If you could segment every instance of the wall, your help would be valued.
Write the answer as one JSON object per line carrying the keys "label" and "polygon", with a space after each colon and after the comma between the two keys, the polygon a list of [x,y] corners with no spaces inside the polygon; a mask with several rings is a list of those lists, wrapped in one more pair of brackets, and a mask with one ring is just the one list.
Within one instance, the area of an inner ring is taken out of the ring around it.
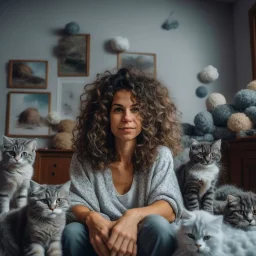
{"label": "wall", "polygon": [[[193,123],[194,116],[200,111],[205,110],[205,99],[200,99],[195,96],[195,90],[200,84],[196,75],[206,66],[210,64],[218,68],[220,75],[218,80],[207,86],[210,92],[219,92],[224,94],[228,99],[232,99],[235,89],[235,62],[232,11],[232,4],[205,0],[132,0],[128,1],[112,0],[107,1],[101,0],[76,0],[72,1],[58,0],[29,0],[23,1],[9,0],[0,2],[0,68],[1,72],[0,81],[1,94],[0,107],[0,134],[4,134],[5,128],[5,122],[7,71],[7,64],[9,59],[40,59],[49,61],[49,84],[48,89],[52,94],[52,111],[57,109],[57,88],[58,84],[57,69],[57,61],[52,52],[57,43],[59,38],[56,31],[71,21],[76,21],[80,26],[80,33],[91,33],[90,76],[85,78],[85,82],[91,82],[97,73],[116,67],[117,58],[115,54],[106,52],[104,46],[105,41],[117,35],[128,36],[130,43],[130,51],[157,53],[157,76],[170,90],[172,96],[183,116],[182,121]],[[161,25],[173,9],[173,17],[179,21],[180,25],[178,29],[170,31],[161,30]],[[39,143],[39,147],[49,146],[51,140],[41,139]]]}
{"label": "wall", "polygon": [[254,0],[239,0],[236,4],[234,10],[234,34],[235,38],[236,66],[236,78],[237,90],[245,88],[248,83],[252,80],[252,73],[250,45],[249,21],[248,14],[249,10],[256,1]]}

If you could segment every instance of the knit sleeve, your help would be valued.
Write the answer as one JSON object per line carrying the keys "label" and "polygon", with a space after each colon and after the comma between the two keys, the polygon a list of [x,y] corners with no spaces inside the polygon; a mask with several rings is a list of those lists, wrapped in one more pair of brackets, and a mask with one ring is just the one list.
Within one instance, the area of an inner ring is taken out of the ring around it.
{"label": "knit sleeve", "polygon": [[[77,205],[83,205],[87,207],[92,211],[95,211],[100,213],[100,208],[98,199],[96,196],[93,184],[91,182],[89,173],[92,172],[92,171],[89,166],[85,164],[83,166],[78,160],[76,154],[74,154],[71,161],[70,168],[70,175],[71,181],[70,192],[71,204],[72,206]],[[101,212],[101,215],[107,219],[109,219],[109,217]]]}
{"label": "knit sleeve", "polygon": [[159,148],[159,153],[156,161],[152,169],[153,171],[151,186],[148,202],[149,205],[159,200],[164,200],[168,202],[172,207],[176,215],[176,220],[178,220],[181,216],[182,211],[183,207],[183,202],[180,190],[173,166],[173,159],[171,151],[166,147]]}

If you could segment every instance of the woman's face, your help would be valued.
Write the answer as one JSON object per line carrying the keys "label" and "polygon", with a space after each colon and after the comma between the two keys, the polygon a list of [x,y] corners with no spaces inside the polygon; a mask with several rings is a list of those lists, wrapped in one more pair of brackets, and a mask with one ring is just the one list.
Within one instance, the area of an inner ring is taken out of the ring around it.
{"label": "woman's face", "polygon": [[139,107],[137,103],[135,98],[133,97],[131,92],[126,90],[120,90],[115,93],[111,108],[110,114],[110,118],[111,130],[117,140],[125,141],[136,140],[136,137],[141,133],[142,127],[141,118],[139,112]]}

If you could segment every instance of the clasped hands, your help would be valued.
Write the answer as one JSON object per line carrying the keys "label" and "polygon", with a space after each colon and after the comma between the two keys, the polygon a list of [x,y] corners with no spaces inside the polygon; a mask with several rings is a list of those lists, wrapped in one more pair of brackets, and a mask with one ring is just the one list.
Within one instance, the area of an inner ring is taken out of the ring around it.
{"label": "clasped hands", "polygon": [[137,244],[138,224],[140,220],[137,215],[131,212],[127,211],[121,218],[116,221],[110,221],[106,219],[97,212],[90,212],[86,219],[86,224],[89,230],[90,241],[96,253],[100,256],[136,256],[137,252]]}

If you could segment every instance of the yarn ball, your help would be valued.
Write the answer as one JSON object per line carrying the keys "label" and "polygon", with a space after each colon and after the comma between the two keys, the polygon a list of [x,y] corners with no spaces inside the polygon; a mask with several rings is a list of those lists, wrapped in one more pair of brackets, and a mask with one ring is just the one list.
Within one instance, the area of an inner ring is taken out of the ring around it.
{"label": "yarn ball", "polygon": [[63,119],[65,120],[61,120],[59,124],[59,131],[61,132],[72,133],[74,128],[75,128],[76,122],[76,121],[68,119]]}
{"label": "yarn ball", "polygon": [[255,90],[256,92],[256,80],[251,81],[249,84],[247,84],[246,88],[251,90]]}
{"label": "yarn ball", "polygon": [[256,106],[252,106],[247,108],[246,108],[244,112],[250,119],[256,127]]}
{"label": "yarn ball", "polygon": [[236,133],[230,130],[226,127],[217,127],[216,125],[214,132],[213,130],[213,135],[216,140],[218,139],[227,140],[235,139],[236,137]]}
{"label": "yarn ball", "polygon": [[196,96],[200,98],[201,98],[205,97],[208,93],[208,91],[206,87],[204,86],[199,86],[196,90]]}
{"label": "yarn ball", "polygon": [[73,139],[72,133],[65,132],[61,132],[59,133],[58,133],[54,136],[53,141],[53,146],[58,149],[72,149],[72,137]]}
{"label": "yarn ball", "polygon": [[78,33],[80,29],[79,25],[75,22],[71,22],[65,25],[65,30],[67,34],[72,35],[76,34]]}
{"label": "yarn ball", "polygon": [[185,135],[194,135],[195,126],[189,123],[182,123],[182,128],[184,136]]}
{"label": "yarn ball", "polygon": [[127,38],[119,36],[117,36],[113,38],[110,42],[111,46],[113,50],[118,52],[127,51],[129,48],[129,42]]}
{"label": "yarn ball", "polygon": [[202,136],[193,136],[185,135],[181,137],[181,142],[183,147],[186,148],[190,147],[192,143],[192,139],[196,139],[198,141],[214,141],[214,138],[212,134],[206,134]]}
{"label": "yarn ball", "polygon": [[236,114],[232,114],[230,118],[228,119],[227,126],[231,131],[238,132],[241,130],[248,130],[253,128],[253,124],[251,120],[243,113],[234,113]]}
{"label": "yarn ball", "polygon": [[235,108],[240,110],[243,111],[247,108],[251,106],[256,106],[256,91],[248,89],[243,89],[236,93],[235,97],[234,98],[234,104]]}
{"label": "yarn ball", "polygon": [[215,127],[214,126],[213,119],[211,113],[207,111],[204,111],[200,112],[195,116],[194,121],[195,126],[197,129],[205,134],[210,133],[213,131]]}
{"label": "yarn ball", "polygon": [[195,126],[194,132],[195,133],[190,136],[203,136],[205,133],[200,130],[196,127]]}
{"label": "yarn ball", "polygon": [[226,100],[224,96],[222,94],[218,93],[211,93],[206,100],[206,106],[208,111],[212,111],[216,106],[226,104]]}
{"label": "yarn ball", "polygon": [[213,118],[213,121],[216,126],[226,127],[227,125],[228,120],[232,114],[237,113],[237,111],[234,107],[233,105],[229,104],[221,104],[223,105],[219,105],[214,108],[211,113]]}
{"label": "yarn ball", "polygon": [[61,119],[61,118],[58,112],[52,111],[53,112],[49,112],[47,116],[47,120],[49,124],[54,125],[59,124]]}
{"label": "yarn ball", "polygon": [[211,65],[209,65],[203,69],[199,74],[200,80],[205,83],[209,83],[215,81],[217,78],[218,80],[219,75],[218,70],[214,67]]}
{"label": "yarn ball", "polygon": [[256,136],[256,129],[252,129],[248,130],[242,131],[244,130],[242,130],[236,133],[236,138],[248,137],[252,136]]}

